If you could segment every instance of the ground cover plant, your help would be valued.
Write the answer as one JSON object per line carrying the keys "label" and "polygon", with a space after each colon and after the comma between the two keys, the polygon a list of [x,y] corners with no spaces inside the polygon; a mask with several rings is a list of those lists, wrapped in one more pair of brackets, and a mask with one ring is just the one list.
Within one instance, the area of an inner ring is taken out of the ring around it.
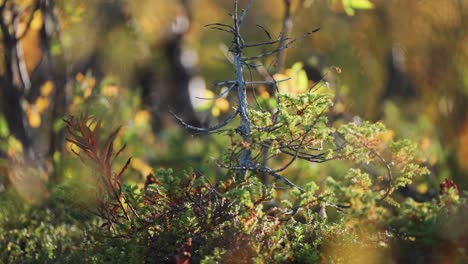
{"label": "ground cover plant", "polygon": [[[7,158],[0,165],[9,178],[7,189],[0,194],[0,259],[6,263],[327,263],[379,263],[383,262],[412,263],[462,263],[467,260],[468,228],[465,220],[468,213],[467,194],[448,178],[441,181],[436,194],[421,196],[410,191],[413,181],[420,181],[432,173],[417,145],[409,140],[399,138],[381,122],[364,121],[340,109],[342,102],[337,90],[328,85],[326,72],[314,81],[307,73],[307,64],[299,61],[283,70],[285,51],[320,32],[318,27],[294,37],[284,31],[275,38],[265,26],[258,25],[258,40],[242,34],[256,1],[250,0],[243,4],[236,0],[227,20],[208,24],[205,28],[230,37],[224,53],[230,64],[232,78],[214,83],[214,92],[199,97],[198,113],[214,115],[213,125],[194,122],[178,109],[171,109],[172,117],[184,131],[157,134],[169,142],[170,154],[163,165],[152,168],[138,156],[142,151],[159,152],[158,148],[144,149],[151,142],[148,112],[139,111],[130,125],[113,128],[109,121],[117,115],[103,110],[109,102],[118,104],[118,113],[135,108],[136,102],[125,103],[119,100],[119,88],[112,80],[103,79],[99,85],[91,74],[76,74],[73,90],[77,95],[70,104],[68,113],[52,127],[55,136],[64,135],[69,155],[60,155],[55,144],[51,159],[60,179],[49,181],[46,177],[50,164],[36,157],[27,137],[15,139],[10,120],[0,122],[0,134]],[[355,10],[372,8],[370,1],[343,1],[347,14],[354,14]],[[38,1],[34,10],[42,8],[46,15],[51,1]],[[195,146],[205,158],[197,158],[189,149]],[[23,188],[30,179],[36,179],[33,189]],[[47,85],[42,85],[40,98],[48,96]],[[2,8],[12,8],[15,2],[5,1]],[[337,77],[341,71],[339,67],[329,67]],[[297,175],[309,175],[304,179]]]}

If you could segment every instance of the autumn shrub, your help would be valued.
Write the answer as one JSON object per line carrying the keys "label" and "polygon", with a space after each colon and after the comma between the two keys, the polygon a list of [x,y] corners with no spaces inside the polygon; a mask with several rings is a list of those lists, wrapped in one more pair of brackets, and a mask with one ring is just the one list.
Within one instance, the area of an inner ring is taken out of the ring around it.
{"label": "autumn shrub", "polygon": [[[210,175],[178,163],[172,168],[147,169],[143,180],[131,176],[132,161],[124,144],[117,144],[120,128],[110,130],[105,121],[83,114],[64,118],[70,149],[91,171],[86,183],[70,180],[51,188],[50,197],[43,205],[16,212],[8,203],[0,205],[3,213],[0,219],[0,258],[6,262],[28,262],[143,263],[379,263],[383,261],[423,263],[448,259],[462,263],[466,258],[466,193],[460,192],[451,180],[442,183],[440,195],[420,203],[401,191],[415,179],[430,174],[412,141],[398,139],[381,123],[331,118],[336,110],[334,92],[322,82],[314,83],[309,80],[300,62],[281,73],[268,72],[264,80],[245,80],[243,70],[253,71],[263,58],[282,51],[305,37],[313,35],[317,30],[306,33],[298,38],[272,39],[259,43],[245,43],[240,30],[252,1],[240,11],[236,2],[231,24],[218,23],[207,25],[213,29],[229,33],[233,38],[228,54],[234,65],[235,78],[216,83],[214,87],[225,87],[214,100],[225,97],[236,103],[218,124],[207,128],[191,126],[173,112],[175,119],[190,133],[225,138],[222,152],[213,163],[218,167],[218,175]],[[333,175],[310,175],[301,181],[295,174],[312,174],[317,166],[327,164],[338,168]],[[246,49],[279,44],[270,51],[247,57]],[[249,89],[264,95],[249,94]]]}
{"label": "autumn shrub", "polygon": [[[313,114],[324,113],[330,105],[328,91],[311,90],[309,94],[296,97],[280,94],[287,103],[279,107],[287,116],[277,115],[284,123],[291,122],[292,126],[283,125],[267,137],[274,152],[280,151],[282,142],[288,142],[312,132],[301,131],[301,126],[308,124],[295,112],[303,109],[304,118],[323,122],[307,141],[312,142],[321,136],[331,145],[336,143],[333,133],[339,133],[347,144],[339,148],[327,150],[327,155],[336,159],[348,160],[358,165],[340,177],[328,177],[321,183],[310,182],[301,187],[294,185],[267,185],[259,181],[260,171],[253,170],[240,178],[233,168],[226,179],[212,182],[198,171],[175,172],[161,169],[147,176],[144,185],[124,183],[128,163],[114,169],[111,158],[120,155],[124,152],[112,148],[116,133],[104,138],[100,131],[100,124],[86,116],[68,118],[69,139],[80,151],[75,153],[87,164],[99,172],[97,181],[99,193],[94,211],[102,221],[99,228],[91,231],[86,251],[91,261],[203,262],[320,262],[377,262],[383,258],[406,259],[439,259],[448,254],[460,261],[464,256],[461,250],[466,228],[455,219],[463,219],[465,198],[461,198],[455,185],[447,181],[443,186],[440,197],[425,203],[417,203],[394,192],[412,182],[412,178],[428,172],[419,162],[414,145],[408,141],[393,141],[382,124],[352,123],[336,128],[329,128],[326,115],[316,118]],[[463,232],[443,238],[444,219],[453,218],[455,227],[462,228]],[[440,245],[441,240],[456,246],[452,249],[429,254],[427,248]],[[252,110],[252,123],[271,122],[271,118]],[[252,142],[261,142],[263,134],[254,132]],[[234,149],[241,147],[242,143],[233,139],[230,147]],[[406,251],[413,246],[421,246],[421,252]],[[369,166],[382,164],[382,160],[392,161],[381,168]],[[389,179],[376,175],[376,171],[387,172]],[[233,154],[227,156],[226,163],[231,161]],[[227,131],[228,136],[235,137],[234,133]]]}
{"label": "autumn shrub", "polygon": [[[107,177],[98,166],[110,167],[114,191],[97,193],[94,204],[80,199],[84,191],[75,183],[69,182],[54,187],[49,200],[42,206],[28,208],[18,201],[13,204],[11,198],[0,204],[2,210],[0,235],[3,242],[1,257],[4,262],[48,262],[67,263],[76,261],[90,263],[117,262],[140,263],[182,262],[225,263],[277,262],[286,263],[334,262],[355,263],[377,263],[386,258],[401,261],[425,262],[431,260],[438,261],[448,258],[459,263],[466,257],[463,252],[466,239],[466,194],[460,194],[452,181],[445,182],[437,199],[423,203],[394,194],[392,200],[385,201],[379,192],[372,189],[371,175],[354,168],[340,178],[329,177],[322,183],[310,182],[302,186],[303,192],[297,188],[283,188],[266,185],[259,181],[258,174],[251,173],[242,178],[237,178],[234,172],[225,180],[212,181],[197,171],[174,172],[170,169],[158,169],[140,184],[126,182],[125,162],[120,167],[112,163],[106,163],[106,156],[124,155],[126,151],[108,150],[116,136],[104,136],[96,124],[85,116],[68,119],[69,129],[75,129],[69,136],[71,140],[79,138],[91,145],[77,144],[75,150],[86,164],[94,168],[98,177]],[[94,188],[99,189],[107,183],[103,179],[96,179]]]}

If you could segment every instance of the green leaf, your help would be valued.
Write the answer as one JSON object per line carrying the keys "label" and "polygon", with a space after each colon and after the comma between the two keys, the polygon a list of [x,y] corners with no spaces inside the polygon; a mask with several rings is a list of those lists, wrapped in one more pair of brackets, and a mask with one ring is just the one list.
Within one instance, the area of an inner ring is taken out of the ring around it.
{"label": "green leaf", "polygon": [[308,80],[306,72],[303,70],[299,70],[297,74],[297,82],[296,80],[297,89],[298,91],[303,92],[307,91],[308,85]]}
{"label": "green leaf", "polygon": [[348,1],[353,9],[358,9],[367,10],[372,9],[374,8],[374,4],[368,0],[348,0]]}
{"label": "green leaf", "polygon": [[369,10],[374,8],[374,4],[368,0],[342,0],[343,5],[344,9],[347,14],[347,15],[352,16],[355,14],[355,10],[357,9],[364,10]]}
{"label": "green leaf", "polygon": [[345,11],[348,16],[352,16],[356,13],[355,12],[350,3],[350,0],[343,0],[342,3],[343,1],[343,6]]}
{"label": "green leaf", "polygon": [[197,99],[197,103],[196,103],[194,108],[196,112],[201,112],[209,110],[213,105],[215,101],[216,100],[210,99],[207,98],[215,98],[216,96],[213,92],[209,90],[205,90],[202,97],[206,99]]}
{"label": "green leaf", "polygon": [[53,131],[55,132],[59,132],[60,130],[64,128],[65,124],[62,119],[57,119],[53,124]]}
{"label": "green leaf", "polygon": [[3,116],[0,116],[0,137],[7,137],[9,134],[8,126],[6,120]]}
{"label": "green leaf", "polygon": [[303,63],[301,62],[297,62],[293,64],[291,68],[291,69],[293,72],[297,72],[303,69]]}

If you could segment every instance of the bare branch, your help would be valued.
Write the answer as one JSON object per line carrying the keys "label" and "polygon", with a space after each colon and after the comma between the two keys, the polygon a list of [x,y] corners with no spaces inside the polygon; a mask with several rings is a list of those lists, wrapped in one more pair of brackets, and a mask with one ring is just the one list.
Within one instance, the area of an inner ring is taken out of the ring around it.
{"label": "bare branch", "polygon": [[236,33],[232,30],[228,30],[218,27],[212,26],[210,27],[209,28],[209,29],[216,30],[229,33],[230,34]]}
{"label": "bare branch", "polygon": [[222,98],[230,92],[235,86],[235,84],[232,84],[229,88],[221,92],[218,96],[210,98],[200,97],[195,97],[195,98],[203,100],[215,100],[221,98]]}
{"label": "bare branch", "polygon": [[[290,77],[283,79],[279,80],[267,81],[244,81],[244,84],[247,85],[263,85],[268,84],[272,85],[283,82],[291,80],[291,77]],[[230,84],[237,84],[237,81],[233,80],[228,80],[230,81],[223,81],[217,82],[212,85],[216,86],[222,86]]]}
{"label": "bare branch", "polygon": [[271,169],[265,166],[261,166],[257,169],[260,171],[268,174],[272,176],[281,181],[290,187],[298,189],[301,193],[305,193],[304,189],[303,189],[292,182],[283,176],[279,174]]}
{"label": "bare branch", "polygon": [[310,92],[318,85],[323,81],[324,81],[327,75],[329,74],[330,70],[327,70],[327,72],[324,72],[326,73],[322,75],[320,80],[312,85],[308,90],[307,92],[309,93]]}
{"label": "bare branch", "polygon": [[242,11],[240,17],[237,22],[238,24],[238,26],[240,26],[244,20],[246,15],[247,14],[249,9],[250,9],[250,7],[253,2],[253,0],[250,0],[247,5]]}
{"label": "bare branch", "polygon": [[266,57],[279,52],[290,47],[292,44],[312,34],[320,30],[320,28],[318,28],[310,32],[308,32],[297,38],[293,39],[292,40],[277,48],[271,51],[263,53],[259,55],[245,58],[242,60],[246,61],[258,59]]}
{"label": "bare branch", "polygon": [[235,112],[234,112],[222,122],[214,126],[207,128],[202,128],[193,126],[188,124],[183,121],[183,119],[176,115],[174,112],[170,111],[170,112],[178,122],[182,124],[187,129],[202,133],[210,133],[220,129],[227,125],[240,113],[237,109]]}
{"label": "bare branch", "polygon": [[279,80],[267,81],[250,81],[244,82],[248,85],[258,85],[271,84],[271,85],[287,81],[291,80],[291,77],[290,77],[283,79]]}
{"label": "bare branch", "polygon": [[305,140],[305,139],[314,126],[315,125],[311,125],[309,129],[307,129],[303,137],[302,138],[298,148],[297,149],[294,156],[292,158],[289,162],[282,167],[278,169],[274,170],[274,172],[280,172],[286,169],[297,159],[299,152],[299,151],[303,144]]}
{"label": "bare branch", "polygon": [[382,200],[383,200],[390,194],[391,190],[391,182],[393,178],[393,176],[390,165],[389,164],[380,154],[374,151],[370,152],[377,156],[382,163],[385,167],[387,171],[387,189],[383,196],[379,199]]}
{"label": "bare branch", "polygon": [[[284,0],[284,4],[285,8],[284,12],[282,30],[280,39],[281,38],[282,39],[279,46],[284,46],[291,31],[292,31],[293,23],[293,15],[291,9],[291,0]],[[278,52],[277,57],[277,71],[280,72],[283,70],[285,62],[286,56],[286,49],[285,49]]]}
{"label": "bare branch", "polygon": [[302,153],[304,152],[299,152],[299,154],[297,154],[294,152],[289,151],[285,149],[286,147],[284,148],[280,148],[280,151],[285,154],[291,155],[292,156],[297,155],[297,158],[316,163],[322,163],[333,160],[337,159],[339,157],[325,158],[325,154],[327,153],[321,153],[316,155],[312,154]]}
{"label": "bare branch", "polygon": [[261,43],[247,44],[244,45],[245,48],[249,48],[254,47],[270,45],[282,42],[282,41],[289,40],[289,38],[285,38],[287,39],[280,39],[272,41],[265,42]]}
{"label": "bare branch", "polygon": [[234,31],[234,27],[231,26],[227,24],[219,23],[211,23],[204,26],[205,27],[210,27],[214,26],[219,27],[226,27],[233,31]]}
{"label": "bare branch", "polygon": [[213,83],[214,86],[223,86],[228,85],[237,84],[237,81],[235,80],[229,80],[227,81],[222,81]]}
{"label": "bare branch", "polygon": [[271,36],[271,34],[262,26],[257,24],[256,26],[262,29],[270,40],[272,39]]}

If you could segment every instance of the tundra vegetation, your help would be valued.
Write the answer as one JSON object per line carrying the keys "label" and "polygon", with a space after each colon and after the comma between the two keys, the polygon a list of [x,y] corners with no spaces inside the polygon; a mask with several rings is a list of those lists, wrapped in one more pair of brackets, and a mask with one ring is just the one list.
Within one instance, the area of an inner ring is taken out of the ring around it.
{"label": "tundra vegetation", "polygon": [[[222,4],[211,1],[180,1],[173,5],[150,1],[103,1],[3,0],[0,5],[3,55],[1,84],[0,144],[0,261],[7,263],[317,263],[433,263],[463,263],[467,260],[468,240],[466,179],[462,178],[465,145],[448,151],[428,132],[435,127],[422,112],[417,118],[397,107],[409,109],[423,100],[405,72],[400,46],[391,47],[388,83],[380,98],[362,108],[380,105],[381,116],[369,114],[367,121],[352,109],[353,82],[346,83],[346,68],[326,65],[301,46],[312,42],[329,29],[301,22],[301,16],[316,9],[339,13],[337,20],[353,20],[361,14],[381,11],[388,16],[392,5],[370,0],[294,1],[235,0]],[[467,71],[467,49],[461,44],[468,34],[462,28],[468,9],[462,0],[441,6],[460,13],[457,21],[430,21],[441,28],[449,22],[454,34],[450,48],[459,55],[452,71]],[[439,129],[446,135],[456,135],[460,138],[450,143],[466,142],[464,115],[457,110],[467,93],[456,99],[447,93],[440,100],[441,113],[432,122],[452,111],[461,125]],[[206,9],[225,8],[230,12],[197,28],[197,13]],[[207,45],[209,54],[197,61],[196,52],[185,47],[197,35],[205,34],[199,46]],[[208,89],[201,74],[211,67],[205,78],[215,80]],[[101,26],[91,27],[93,14],[98,14]],[[275,18],[281,28],[266,26],[268,19]],[[352,58],[345,57],[340,63],[353,66]],[[271,5],[272,18],[260,5]],[[218,47],[220,57],[212,57],[214,44]],[[167,26],[162,16],[174,14]],[[153,33],[166,27],[170,29],[163,34]],[[408,8],[416,10],[423,7],[408,4]],[[408,100],[403,102],[393,101],[395,97]],[[397,127],[388,129],[385,122]]]}

